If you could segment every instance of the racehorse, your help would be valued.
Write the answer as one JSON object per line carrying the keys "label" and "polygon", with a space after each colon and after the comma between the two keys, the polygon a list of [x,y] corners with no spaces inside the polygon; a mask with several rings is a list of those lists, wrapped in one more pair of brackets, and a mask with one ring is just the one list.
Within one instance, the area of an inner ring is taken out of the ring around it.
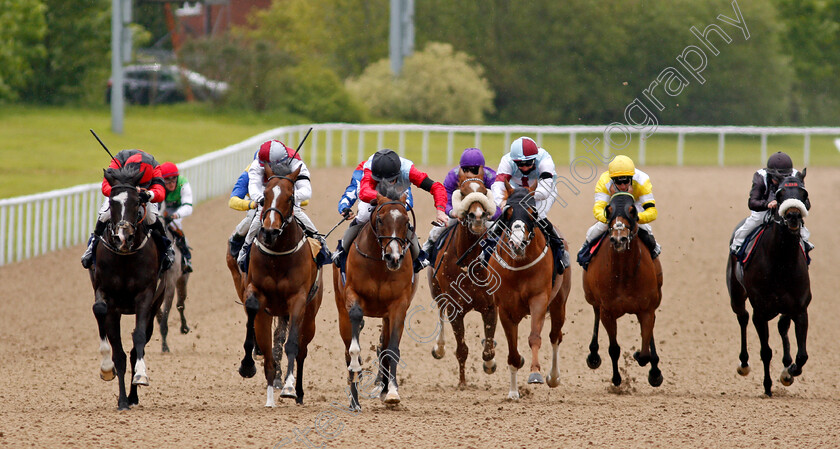
{"label": "racehorse", "polygon": [[264,371],[267,384],[266,408],[275,406],[274,394],[275,366],[272,344],[272,316],[288,317],[288,336],[284,349],[287,356],[286,378],[280,393],[281,397],[295,399],[298,404],[303,404],[303,368],[309,345],[315,334],[315,318],[321,303],[323,291],[320,267],[315,263],[308,239],[304,235],[303,228],[294,218],[294,185],[301,168],[292,171],[290,165],[285,163],[276,163],[266,167],[266,183],[262,213],[260,217],[262,225],[254,241],[255,251],[251,252],[249,265],[242,295],[245,299],[244,305],[247,316],[246,337],[244,345],[245,354],[238,372],[244,377],[253,377],[257,371],[252,356],[255,340],[264,355]]}
{"label": "racehorse", "polygon": [[[181,252],[177,245],[173,245],[175,252],[175,260],[169,270],[162,273],[162,279],[166,286],[163,303],[157,314],[157,319],[160,330],[162,345],[162,352],[166,353],[170,351],[167,341],[168,331],[168,318],[176,292],[178,297],[176,307],[180,315],[180,332],[186,335],[190,330],[187,324],[184,312],[185,306],[185,300],[187,296],[187,283],[190,276],[190,272],[183,272],[182,267],[182,257]],[[171,234],[172,231],[167,227],[167,237],[174,242],[174,238]]]}
{"label": "racehorse", "polygon": [[[769,336],[768,321],[779,314],[778,329],[782,340],[784,368],[779,379],[783,385],[789,386],[800,373],[808,358],[806,347],[808,320],[807,308],[811,300],[810,280],[806,256],[800,244],[800,230],[810,207],[808,193],[804,187],[805,169],[799,175],[785,178],[775,195],[778,206],[771,214],[765,229],[759,236],[746,267],[737,262],[734,255],[730,256],[727,265],[727,286],[731,300],[731,308],[737,316],[741,332],[741,347],[737,372],[744,377],[750,372],[746,342],[746,327],[750,316],[745,306],[748,297],[753,310],[752,320],[758,335],[761,347],[760,354],[764,367],[763,387],[767,396],[772,396],[769,366],[772,356],[768,341]],[[788,333],[791,321],[795,324],[797,347],[796,362],[792,363]]]}
{"label": "racehorse", "polygon": [[617,388],[622,380],[618,370],[618,359],[621,351],[616,338],[617,331],[616,320],[625,314],[631,313],[637,316],[641,329],[641,350],[634,353],[633,357],[641,367],[651,363],[648,379],[650,385],[656,387],[661,385],[663,378],[658,366],[659,358],[656,352],[653,334],[655,312],[661,301],[662,270],[658,259],[652,259],[649,250],[638,237],[638,213],[633,195],[625,192],[614,193],[605,211],[608,221],[609,245],[604,241],[597,243],[606,245],[594,254],[587,269],[583,273],[583,287],[586,300],[593,308],[595,319],[592,339],[589,347],[590,353],[587,358],[587,365],[592,369],[597,369],[602,362],[598,352],[598,342],[599,322],[603,324],[608,334],[610,343],[608,348],[613,370],[612,382]]}
{"label": "racehorse", "polygon": [[345,282],[338,267],[333,268],[334,289],[339,318],[339,331],[345,346],[345,354],[351,393],[350,410],[361,410],[359,399],[359,385],[361,378],[362,364],[359,334],[364,325],[363,316],[382,318],[383,322],[378,354],[379,372],[369,396],[374,397],[377,392],[384,403],[394,405],[400,402],[396,375],[400,357],[399,346],[407,310],[417,288],[414,276],[411,257],[405,257],[411,243],[408,239],[410,224],[406,203],[407,191],[403,184],[387,186],[380,182],[370,221],[361,230],[347,256]]}
{"label": "racehorse", "polygon": [[548,386],[553,388],[559,385],[559,348],[562,338],[562,329],[565,319],[565,308],[570,288],[570,269],[566,269],[562,275],[556,274],[547,239],[542,232],[534,232],[538,212],[534,195],[537,183],[530,189],[520,187],[515,189],[505,182],[507,197],[499,225],[504,225],[504,234],[488,264],[488,269],[500,278],[500,286],[493,294],[498,313],[508,344],[508,363],[511,376],[508,399],[518,400],[517,371],[524,366],[525,360],[517,348],[519,322],[527,315],[531,315],[531,330],[528,341],[532,354],[528,384],[544,384],[540,370],[539,355],[542,329],[547,312],[551,317],[550,341],[552,345],[552,367],[547,379]]}
{"label": "racehorse", "polygon": [[[465,364],[469,350],[465,342],[464,316],[473,309],[481,313],[484,326],[483,370],[489,375],[496,371],[494,335],[497,321],[497,314],[492,292],[496,286],[485,267],[480,261],[481,247],[478,243],[487,230],[487,221],[491,219],[496,209],[492,194],[485,188],[483,167],[479,167],[479,175],[473,176],[461,172],[459,176],[459,189],[453,192],[452,200],[453,210],[458,218],[458,223],[440,243],[442,249],[433,262],[431,269],[427,270],[430,290],[438,305],[440,324],[436,345],[432,349],[432,356],[439,360],[445,355],[444,322],[448,321],[452,327],[457,345],[455,354],[459,365],[459,387],[466,387]],[[459,265],[459,258],[464,261]]]}
{"label": "racehorse", "polygon": [[[118,169],[105,169],[105,177],[112,187],[109,201],[111,216],[100,245],[96,247],[95,264],[89,271],[95,295],[93,310],[99,328],[101,361],[100,378],[110,382],[115,376],[119,378],[118,409],[125,410],[138,403],[137,386],[149,384],[145,361],[145,346],[152,336],[155,313],[159,310],[164,297],[165,283],[158,283],[160,276],[160,261],[158,248],[150,235],[151,230],[145,223],[146,208],[141,203],[137,186],[144,173],[131,166]],[[124,377],[126,370],[126,358],[121,341],[120,327],[121,315],[132,315],[136,317],[132,348],[130,352],[132,375],[130,394],[126,396]]]}

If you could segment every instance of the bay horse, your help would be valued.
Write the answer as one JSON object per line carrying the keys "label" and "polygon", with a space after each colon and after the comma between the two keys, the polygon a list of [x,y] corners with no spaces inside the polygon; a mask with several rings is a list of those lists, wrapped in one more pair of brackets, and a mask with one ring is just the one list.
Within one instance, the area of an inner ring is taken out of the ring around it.
{"label": "bay horse", "polygon": [[496,371],[494,336],[497,322],[497,312],[492,293],[496,286],[492,281],[491,274],[479,258],[482,248],[478,243],[487,230],[487,222],[493,217],[496,207],[492,194],[485,186],[483,168],[480,166],[478,175],[467,175],[462,170],[459,174],[459,189],[454,192],[452,198],[453,211],[457,216],[458,222],[440,243],[441,248],[427,273],[431,293],[438,305],[440,325],[436,343],[432,350],[433,358],[440,359],[445,355],[444,322],[448,321],[452,327],[457,345],[455,356],[459,365],[459,387],[466,387],[465,365],[469,350],[465,342],[464,316],[473,309],[481,314],[484,326],[483,370],[489,375]]}
{"label": "bay horse", "polygon": [[[104,175],[112,187],[109,203],[111,215],[100,245],[96,246],[95,263],[89,272],[95,295],[93,310],[99,328],[101,362],[100,377],[107,381],[119,378],[118,410],[127,410],[138,403],[137,385],[148,386],[149,382],[145,361],[145,347],[152,335],[155,315],[159,309],[164,296],[165,284],[157,282],[160,278],[160,261],[158,248],[150,234],[151,230],[145,223],[146,207],[142,206],[137,186],[144,173],[133,167],[123,167],[118,169],[106,168]],[[120,324],[122,315],[135,315],[135,328],[132,334],[133,346],[130,352],[132,375],[130,394],[126,395],[124,378],[126,370],[126,356],[121,343]]]}
{"label": "bay horse", "polygon": [[[764,369],[763,385],[766,396],[772,396],[772,382],[769,371],[772,352],[768,342],[769,336],[768,321],[779,315],[778,330],[782,339],[784,367],[779,380],[785,386],[792,385],[795,376],[800,375],[808,357],[806,346],[808,323],[807,309],[812,297],[807,259],[800,243],[800,230],[810,207],[807,191],[804,186],[805,169],[800,174],[784,178],[775,196],[778,206],[770,215],[770,219],[755,245],[749,262],[744,268],[731,254],[728,260],[726,276],[731,308],[736,315],[740,326],[741,346],[737,371],[742,377],[750,373],[746,340],[746,327],[750,317],[745,305],[748,297],[753,310],[752,320],[760,341],[760,355]],[[795,364],[791,357],[788,331],[792,320],[795,325],[797,352]]]}
{"label": "bay horse", "polygon": [[613,194],[605,210],[608,222],[609,244],[605,241],[599,242],[605,246],[595,253],[583,275],[583,287],[586,301],[593,306],[595,321],[587,364],[592,369],[597,369],[601,364],[598,341],[599,324],[603,323],[609,337],[609,352],[613,371],[612,382],[617,388],[622,380],[618,368],[620,349],[617,339],[617,319],[628,313],[637,315],[641,330],[641,349],[632,355],[641,367],[651,363],[648,378],[649,385],[659,387],[663,381],[653,335],[655,312],[661,301],[662,271],[659,259],[652,259],[648,249],[638,237],[638,212],[633,195],[624,191]]}
{"label": "bay horse", "polygon": [[[166,353],[170,352],[167,340],[169,326],[168,325],[168,319],[175,295],[178,297],[176,307],[180,316],[180,332],[185,335],[189,333],[190,329],[187,324],[185,316],[185,300],[187,296],[187,283],[191,273],[182,271],[182,257],[181,250],[175,245],[172,246],[175,251],[175,260],[169,270],[162,273],[162,282],[166,283],[166,288],[162,305],[157,314],[157,319],[162,341],[162,352]],[[167,227],[167,237],[174,242],[174,237],[171,233],[172,231]]]}
{"label": "bay horse", "polygon": [[303,404],[303,368],[309,345],[315,334],[315,319],[322,300],[323,286],[320,267],[315,263],[310,246],[302,227],[294,218],[295,199],[294,194],[294,184],[300,172],[300,167],[292,172],[290,164],[281,162],[267,165],[264,204],[260,218],[262,225],[255,239],[242,294],[245,299],[244,306],[247,315],[245,353],[239,368],[240,375],[249,379],[257,373],[252,353],[255,341],[264,355],[264,373],[267,384],[266,407],[275,407],[274,391],[275,367],[272,343],[272,316],[288,317],[288,332],[284,350],[287,356],[286,377],[279,395],[284,398],[294,398],[298,404]]}
{"label": "bay horse", "polygon": [[511,377],[508,399],[518,400],[517,371],[524,366],[525,359],[518,351],[518,325],[524,317],[531,315],[531,329],[528,340],[531,351],[531,363],[528,384],[543,384],[544,380],[540,372],[539,351],[541,344],[541,334],[547,312],[551,318],[549,337],[552,347],[552,366],[547,379],[548,386],[553,388],[559,385],[559,348],[562,338],[562,329],[565,319],[565,308],[570,289],[571,270],[567,269],[560,275],[556,274],[550,248],[545,235],[534,230],[538,215],[534,193],[537,183],[530,189],[521,187],[514,189],[506,180],[505,185],[507,198],[498,224],[504,227],[504,233],[487,267],[500,277],[500,286],[493,294],[499,318],[508,343],[508,363]]}
{"label": "bay horse", "polygon": [[397,366],[400,362],[400,343],[407,311],[417,288],[411,257],[405,257],[410,246],[409,235],[410,222],[406,202],[408,193],[404,184],[389,185],[380,182],[377,188],[377,198],[370,204],[375,207],[371,214],[370,221],[363,226],[347,256],[345,281],[338,267],[333,266],[333,279],[336,303],[339,317],[339,332],[345,346],[345,358],[348,369],[348,381],[350,385],[350,409],[356,411],[361,410],[359,399],[359,386],[362,376],[362,362],[359,338],[365,316],[382,318],[382,328],[378,353],[379,371],[368,397],[375,397],[377,392],[384,404],[393,405],[400,403],[397,379]]}

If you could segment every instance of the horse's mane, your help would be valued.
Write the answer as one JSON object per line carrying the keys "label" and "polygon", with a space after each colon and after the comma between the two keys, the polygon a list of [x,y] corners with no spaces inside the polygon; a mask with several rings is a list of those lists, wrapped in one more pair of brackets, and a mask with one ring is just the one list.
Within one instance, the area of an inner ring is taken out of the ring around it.
{"label": "horse's mane", "polygon": [[516,204],[521,206],[519,207],[524,207],[529,206],[536,209],[536,201],[533,195],[531,195],[529,189],[522,187],[517,187],[512,194],[508,197],[507,202],[508,205],[512,205]]}
{"label": "horse's mane", "polygon": [[403,181],[399,181],[394,184],[390,184],[383,182],[379,182],[376,188],[377,192],[381,195],[393,201],[400,201],[401,197],[406,191],[409,185]]}
{"label": "horse's mane", "polygon": [[109,183],[113,185],[118,184],[136,186],[141,176],[140,168],[133,165],[126,165],[119,168],[107,168],[105,171],[105,176],[109,181]]}
{"label": "horse's mane", "polygon": [[291,161],[282,160],[284,161],[269,162],[269,167],[274,176],[287,176],[293,172],[291,165]]}

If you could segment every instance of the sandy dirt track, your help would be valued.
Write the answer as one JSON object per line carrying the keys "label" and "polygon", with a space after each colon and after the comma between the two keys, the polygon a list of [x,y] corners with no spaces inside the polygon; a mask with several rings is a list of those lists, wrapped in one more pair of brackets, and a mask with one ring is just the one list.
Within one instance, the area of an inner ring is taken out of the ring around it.
{"label": "sandy dirt track", "polygon": [[[79,263],[80,245],[0,269],[0,447],[273,447],[406,447],[662,447],[837,447],[840,443],[840,390],[837,373],[840,368],[840,306],[835,292],[840,291],[837,219],[832,207],[840,187],[840,169],[813,168],[806,177],[813,207],[807,223],[817,247],[811,267],[812,291],[807,366],[790,388],[780,385],[781,346],[774,320],[771,324],[773,398],[763,398],[758,341],[751,324],[748,333],[752,372],[746,379],[737,375],[738,324],[730,308],[724,278],[727,241],[734,224],[745,215],[751,168],[689,168],[653,167],[646,170],[652,177],[660,215],[653,228],[663,247],[664,288],[655,330],[665,383],[657,389],[647,385],[647,370],[631,360],[640,338],[635,316],[619,320],[624,386],[612,391],[606,333],[600,332],[602,367],[592,372],[585,364],[593,314],[583,297],[579,265],[575,264],[561,354],[561,385],[556,389],[525,384],[527,373],[519,372],[520,402],[507,401],[507,349],[501,326],[496,329],[498,372],[488,376],[480,369],[480,316],[468,315],[468,388],[458,391],[453,331],[447,326],[447,353],[442,361],[431,358],[431,346],[403,337],[402,354],[405,367],[400,370],[402,405],[389,410],[376,399],[364,399],[362,412],[353,416],[332,408],[333,402],[345,406],[346,371],[329,273],[305,372],[305,406],[278,398],[277,408],[265,409],[265,384],[260,364],[256,378],[242,379],[236,371],[243,354],[245,312],[234,301],[236,295],[223,259],[226,238],[242,215],[226,208],[226,197],[202,203],[185,224],[194,252],[194,267],[186,308],[191,334],[177,334],[177,312],[170,317],[170,354],[161,354],[157,327],[146,356],[152,385],[140,389],[140,405],[127,412],[117,412],[117,385],[99,380],[98,334],[91,308],[93,296],[88,276]],[[350,169],[316,169],[313,174],[315,196],[308,213],[323,232],[329,230],[339,218],[334,206],[349,177]],[[559,192],[570,204],[565,208],[555,205],[550,215],[576,251],[591,223],[592,184],[579,185],[580,196]],[[436,324],[424,275],[413,304],[425,307],[410,324],[417,334],[429,334]],[[368,318],[362,338],[364,366],[371,369],[372,344],[378,340],[379,320]],[[432,216],[431,198],[417,191],[419,233],[425,238]],[[333,411],[332,440],[310,430],[324,411]],[[543,372],[550,368],[550,346],[545,326],[541,353]],[[123,342],[128,346],[134,318],[124,317]],[[527,347],[527,320],[520,324],[520,350]],[[444,168],[430,170],[434,179],[443,179]],[[332,247],[345,226],[329,238]]]}

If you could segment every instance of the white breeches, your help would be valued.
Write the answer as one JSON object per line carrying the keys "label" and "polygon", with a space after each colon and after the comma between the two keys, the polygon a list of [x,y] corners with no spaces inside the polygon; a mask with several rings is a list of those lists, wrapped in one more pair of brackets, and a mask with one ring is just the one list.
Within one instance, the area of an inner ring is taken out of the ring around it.
{"label": "white breeches", "polygon": [[[588,229],[586,236],[585,243],[591,242],[592,240],[608,230],[608,224],[598,221],[592,226]],[[652,235],[653,235],[651,226],[648,224],[639,224],[638,227],[645,230]]]}
{"label": "white breeches", "polygon": [[[737,251],[743,244],[745,240],[750,233],[764,222],[770,212],[768,209],[764,211],[751,211],[750,215],[745,221],[742,226],[735,231],[732,244],[730,248],[733,251]],[[800,229],[800,235],[803,241],[809,242],[810,232],[804,225]]]}
{"label": "white breeches", "polygon": [[[260,218],[262,214],[262,206],[259,206],[254,212],[245,240],[245,244],[251,244],[262,224]],[[311,220],[305,213],[302,208],[295,206],[294,211],[294,216],[311,232],[318,232]],[[238,232],[239,227],[238,225],[237,230]],[[240,224],[241,227],[242,222]]]}
{"label": "white breeches", "polygon": [[[159,207],[159,203],[147,203],[143,206],[147,207],[145,223],[149,225],[153,224],[157,220]],[[99,213],[98,221],[105,223],[109,221],[111,217],[110,204],[107,197],[100,208]]]}

